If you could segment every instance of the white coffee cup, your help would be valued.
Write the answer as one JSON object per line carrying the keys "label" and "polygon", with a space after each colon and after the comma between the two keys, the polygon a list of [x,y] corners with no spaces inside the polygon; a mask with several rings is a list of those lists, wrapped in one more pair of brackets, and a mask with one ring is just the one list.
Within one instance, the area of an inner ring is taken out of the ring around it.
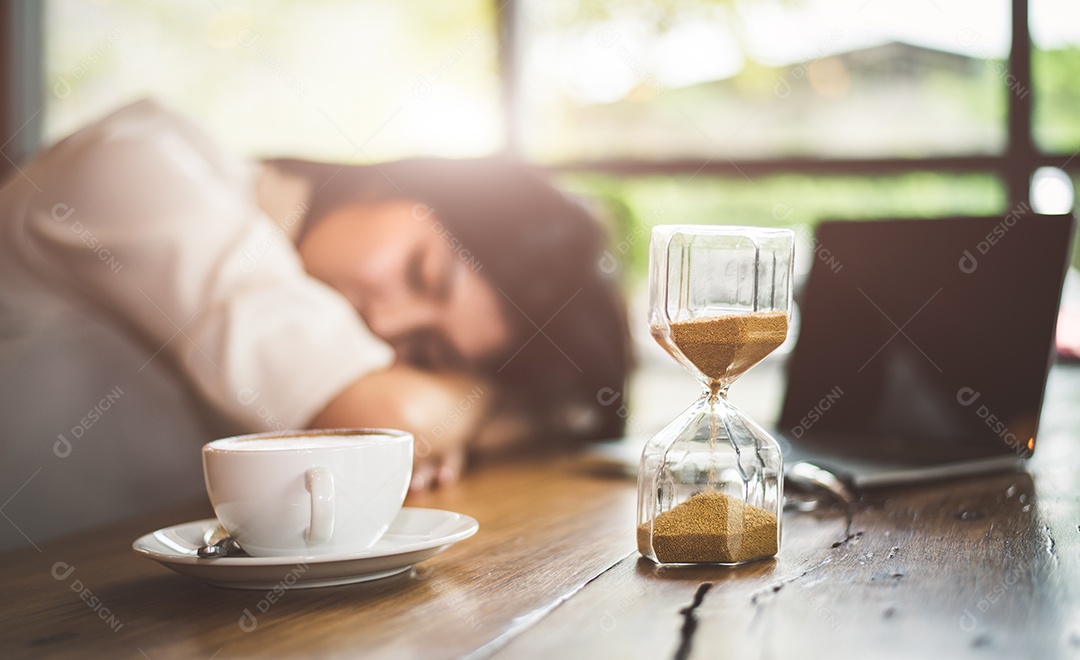
{"label": "white coffee cup", "polygon": [[224,438],[204,445],[202,455],[207,492],[218,520],[247,553],[253,556],[304,556],[360,552],[371,547],[385,532],[400,510],[411,479],[414,437],[407,432],[381,429],[342,429],[262,433]]}

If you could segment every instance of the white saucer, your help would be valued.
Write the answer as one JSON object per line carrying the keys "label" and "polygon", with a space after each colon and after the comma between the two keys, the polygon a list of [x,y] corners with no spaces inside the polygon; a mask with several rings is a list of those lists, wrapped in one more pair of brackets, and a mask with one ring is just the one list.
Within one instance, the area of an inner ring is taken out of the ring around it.
{"label": "white saucer", "polygon": [[165,528],[138,538],[132,548],[139,554],[154,560],[174,571],[200,579],[217,586],[242,589],[270,590],[276,587],[307,588],[347,584],[379,579],[406,571],[413,565],[442,551],[454,543],[474,535],[480,526],[476,520],[463,514],[433,509],[404,507],[383,537],[370,549],[359,553],[284,557],[228,557],[205,559],[197,557],[197,550],[203,543],[204,534],[217,525],[217,519],[210,518]]}

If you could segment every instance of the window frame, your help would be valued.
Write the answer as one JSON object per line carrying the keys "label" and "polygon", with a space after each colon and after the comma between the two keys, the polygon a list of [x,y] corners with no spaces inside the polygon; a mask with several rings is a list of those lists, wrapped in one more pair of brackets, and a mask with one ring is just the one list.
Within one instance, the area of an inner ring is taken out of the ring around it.
{"label": "window frame", "polygon": [[[1033,94],[1008,93],[1005,147],[1004,154],[913,158],[815,158],[713,159],[703,164],[700,159],[645,160],[621,158],[578,160],[548,165],[548,169],[561,173],[598,173],[622,176],[693,174],[724,177],[784,174],[827,175],[883,175],[933,171],[964,174],[979,173],[994,175],[1005,185],[1010,206],[1030,205],[1030,181],[1037,167],[1051,166],[1076,173],[1080,171],[1080,161],[1076,154],[1042,153],[1035,147],[1033,122]],[[510,155],[522,157],[522,108],[519,100],[521,23],[520,0],[501,0],[497,8],[501,94],[503,105],[505,148]],[[1031,65],[1032,51],[1029,23],[1029,0],[1011,0],[1011,28],[1008,67],[1018,89],[1034,90]]]}
{"label": "window frame", "polygon": [[44,85],[44,3],[33,0],[0,0],[0,157],[0,176],[6,177],[10,172],[18,169],[41,145],[43,133]]}
{"label": "window frame", "polygon": [[[646,160],[622,158],[579,160],[547,165],[547,169],[560,173],[601,173],[619,176],[665,175],[698,173],[706,176],[729,177],[781,174],[834,175],[885,175],[927,171],[994,174],[1004,185],[1010,205],[1030,204],[1030,180],[1037,167],[1054,166],[1075,174],[1080,173],[1080,160],[1073,154],[1040,152],[1035,143],[1033,122],[1033,94],[1007,94],[1006,147],[1003,154],[915,158],[835,158],[713,159],[703,164],[699,159]],[[45,3],[34,0],[0,0],[0,133],[5,141],[0,146],[0,173],[5,175],[40,147],[43,135]],[[496,0],[500,97],[503,108],[503,151],[522,159],[523,115],[519,92],[520,86],[522,14],[520,0]],[[1011,32],[1008,68],[1018,88],[1033,90],[1032,47],[1029,25],[1029,0],[1011,0]]]}

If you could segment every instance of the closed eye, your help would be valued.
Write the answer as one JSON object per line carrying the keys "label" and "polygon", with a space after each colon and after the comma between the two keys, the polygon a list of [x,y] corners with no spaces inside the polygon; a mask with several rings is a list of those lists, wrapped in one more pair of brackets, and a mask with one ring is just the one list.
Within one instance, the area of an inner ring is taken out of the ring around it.
{"label": "closed eye", "polygon": [[456,260],[450,257],[441,258],[437,250],[419,246],[408,255],[405,271],[406,284],[411,291],[419,296],[432,299],[437,302],[443,302],[449,299],[458,270]]}
{"label": "closed eye", "polygon": [[423,247],[418,247],[409,254],[406,263],[405,274],[406,284],[410,290],[419,295],[424,295],[427,293],[424,278],[424,251]]}
{"label": "closed eye", "polygon": [[449,299],[457,275],[459,270],[456,258],[446,258],[438,278],[438,282],[433,292],[434,296],[437,301],[443,302]]}

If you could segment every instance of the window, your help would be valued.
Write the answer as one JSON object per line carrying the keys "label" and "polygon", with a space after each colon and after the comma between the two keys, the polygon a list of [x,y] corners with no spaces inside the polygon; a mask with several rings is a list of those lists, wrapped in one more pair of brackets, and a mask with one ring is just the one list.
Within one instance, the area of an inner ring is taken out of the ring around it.
{"label": "window", "polygon": [[[518,18],[520,75],[513,85],[518,103],[518,143],[523,154],[563,171],[581,189],[603,198],[617,221],[617,238],[641,236],[656,221],[812,225],[822,218],[998,214],[1036,194],[1036,208],[1059,211],[1073,197],[1066,174],[1030,179],[1039,167],[1080,169],[1080,93],[1071,77],[1080,66],[1080,6],[1069,0],[1032,0],[1029,24],[1028,0],[963,1],[821,0],[758,3],[693,1],[670,4],[623,0],[584,4],[522,0]],[[622,239],[620,255],[632,273],[644,274],[644,251]]]}
{"label": "window", "polygon": [[1075,3],[1067,0],[1033,0],[1031,7],[1031,29],[1032,43],[1034,108],[1033,119],[1035,142],[1039,149],[1052,153],[1076,154],[1080,149],[1080,121],[1077,116],[1080,105],[1080,90],[1075,77],[1080,68],[1080,10]]}
{"label": "window", "polygon": [[673,3],[608,2],[559,14],[544,0],[529,0],[521,33],[525,47],[522,100],[525,152],[546,162],[614,157],[639,159],[694,158],[754,159],[784,157],[919,157],[948,154],[996,154],[1005,149],[1006,88],[999,83],[1008,53],[1009,18],[1007,0],[937,3],[896,0],[805,0],[789,3],[720,3],[701,0]]}
{"label": "window", "polygon": [[[603,200],[617,224],[616,238],[648,228],[654,208],[668,208],[667,221],[811,224],[825,217],[999,213],[1029,196],[1032,175],[1039,167],[1064,169],[1039,185],[1060,204],[1076,197],[1062,188],[1080,173],[1080,89],[1072,78],[1080,66],[1080,6],[1072,0],[774,0],[760,3],[737,0],[464,0],[452,3],[387,3],[370,0],[167,2],[52,0],[45,4],[15,0],[2,25],[11,41],[45,57],[18,61],[24,69],[38,67],[43,108],[6,103],[7,159],[20,142],[52,140],[125,101],[152,93],[202,120],[237,149],[253,155],[295,155],[349,161],[371,161],[423,154],[466,156],[508,151],[554,169],[570,186]],[[636,270],[640,261],[630,249],[624,262]],[[9,72],[3,84],[19,87]]]}
{"label": "window", "polygon": [[125,102],[152,94],[200,120],[240,152],[353,161],[389,159],[422,153],[461,156],[489,153],[501,146],[494,7],[485,0],[463,0],[450,3],[390,3],[373,0],[319,0],[303,2],[170,2],[50,0],[45,13],[45,140],[52,141]]}

